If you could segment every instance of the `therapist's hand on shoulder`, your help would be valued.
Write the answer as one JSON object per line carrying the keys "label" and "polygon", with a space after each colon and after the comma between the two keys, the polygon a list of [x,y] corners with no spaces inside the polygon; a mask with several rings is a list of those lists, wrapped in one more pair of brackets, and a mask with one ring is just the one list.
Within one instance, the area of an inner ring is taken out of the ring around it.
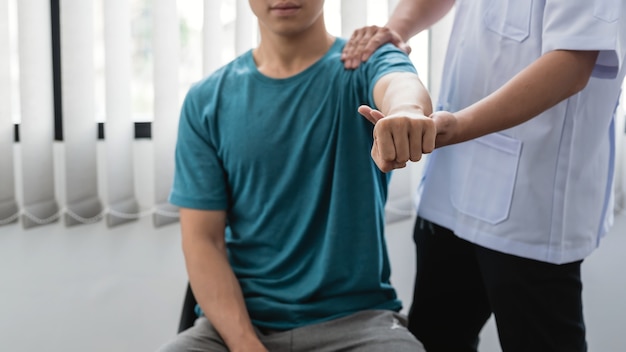
{"label": "therapist's hand on shoulder", "polygon": [[435,147],[436,128],[434,120],[420,113],[410,112],[401,112],[385,115],[381,112],[366,105],[361,105],[358,110],[361,115],[375,125],[373,133],[374,140],[371,152],[372,158],[381,171],[386,172],[405,167],[408,161],[418,162],[423,155],[432,152]]}
{"label": "therapist's hand on shoulder", "polygon": [[402,39],[398,33],[387,27],[372,26],[368,26],[355,30],[342,51],[341,59],[344,63],[344,67],[348,69],[354,69],[358,67],[361,62],[365,62],[379,47],[386,43],[391,43],[407,54],[411,53],[411,47]]}

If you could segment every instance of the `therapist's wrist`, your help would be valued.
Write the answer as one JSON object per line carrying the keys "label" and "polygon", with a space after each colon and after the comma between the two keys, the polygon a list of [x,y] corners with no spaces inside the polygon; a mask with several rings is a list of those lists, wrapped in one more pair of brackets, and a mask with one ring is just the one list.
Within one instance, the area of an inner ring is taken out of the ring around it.
{"label": "therapist's wrist", "polygon": [[435,122],[436,133],[435,148],[438,148],[458,143],[461,141],[460,136],[462,132],[458,117],[453,113],[446,111],[437,111],[430,116]]}
{"label": "therapist's wrist", "polygon": [[481,116],[476,109],[468,108],[469,109],[464,109],[454,113],[456,127],[455,125],[454,133],[451,137],[450,144],[462,143],[473,139],[478,138],[495,131],[489,126],[488,121],[485,116]]}

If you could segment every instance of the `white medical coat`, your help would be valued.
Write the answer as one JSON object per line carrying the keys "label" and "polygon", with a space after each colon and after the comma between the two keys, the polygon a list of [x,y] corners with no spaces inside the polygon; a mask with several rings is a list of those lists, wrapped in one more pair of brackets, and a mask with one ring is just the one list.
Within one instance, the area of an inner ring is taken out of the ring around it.
{"label": "white medical coat", "polygon": [[626,49],[626,0],[457,0],[455,20],[447,53],[438,108],[453,112],[468,106],[493,92],[543,54],[555,50],[600,50],[591,79],[584,90],[527,122],[513,128],[467,142],[438,149],[429,156],[419,193],[418,214],[426,219],[453,230],[458,236],[479,245],[506,253],[552,263],[566,263],[581,259],[591,253],[607,230],[612,218],[612,180],[615,150],[613,117],[625,71]]}

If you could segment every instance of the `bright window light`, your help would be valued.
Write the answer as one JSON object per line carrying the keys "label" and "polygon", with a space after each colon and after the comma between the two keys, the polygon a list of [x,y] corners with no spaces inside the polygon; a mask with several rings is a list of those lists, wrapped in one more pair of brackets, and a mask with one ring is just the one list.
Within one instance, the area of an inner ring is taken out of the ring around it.
{"label": "bright window light", "polygon": [[17,0],[8,0],[8,14],[9,42],[9,54],[10,76],[11,84],[10,88],[11,100],[11,114],[13,123],[18,125],[21,121],[20,106],[19,65],[18,40],[18,25],[17,20],[18,16],[17,11]]}
{"label": "bright window light", "polygon": [[[153,47],[152,38],[153,24],[151,8],[152,0],[131,0],[132,64],[131,92],[132,96],[132,114],[134,122],[149,122],[153,120],[154,109],[153,74]],[[180,35],[180,57],[179,74],[179,98],[181,103],[191,84],[203,78],[202,66],[203,62],[203,0],[177,0]],[[103,123],[106,119],[105,104],[105,75],[103,21],[103,0],[94,0],[94,20],[95,46],[94,50],[96,78],[95,84],[96,120]],[[223,29],[222,40],[221,57],[222,65],[235,58],[235,34],[236,0],[221,0],[221,17]],[[424,84],[428,85],[428,34],[424,33],[417,36],[410,41],[413,50],[410,57],[416,66]],[[327,0],[324,6],[327,29],[332,35],[339,36],[341,32],[341,0]],[[367,25],[384,25],[388,17],[388,1],[367,0],[363,2],[367,8]],[[16,0],[9,0],[14,9]],[[17,96],[14,101],[19,101]]]}

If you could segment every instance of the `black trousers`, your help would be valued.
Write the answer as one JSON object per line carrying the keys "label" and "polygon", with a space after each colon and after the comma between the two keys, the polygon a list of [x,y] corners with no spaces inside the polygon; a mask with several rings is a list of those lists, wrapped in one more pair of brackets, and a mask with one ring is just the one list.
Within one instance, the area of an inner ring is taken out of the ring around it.
{"label": "black trousers", "polygon": [[574,352],[587,352],[582,304],[582,285],[580,271],[581,261],[558,265],[527,259],[487,249],[458,238],[449,230],[418,217],[415,224],[414,237],[417,253],[417,263],[413,302],[409,315],[409,328],[429,352],[476,352],[479,341],[479,334],[489,317],[494,314],[501,346],[504,352],[549,352],[553,351]]}

